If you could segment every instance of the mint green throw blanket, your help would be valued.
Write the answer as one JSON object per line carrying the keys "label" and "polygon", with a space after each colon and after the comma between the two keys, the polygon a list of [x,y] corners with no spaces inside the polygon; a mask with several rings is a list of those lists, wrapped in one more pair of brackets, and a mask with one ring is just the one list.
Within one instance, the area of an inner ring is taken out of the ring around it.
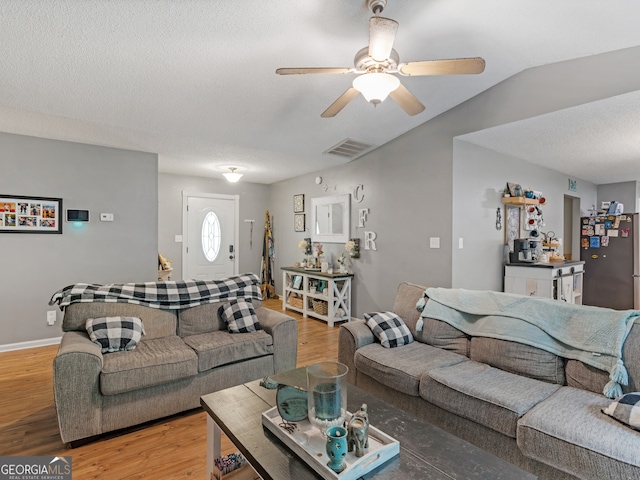
{"label": "mint green throw blanket", "polygon": [[[422,313],[416,329],[422,330],[423,318],[433,318],[447,323],[469,335],[495,338],[522,343],[545,350],[566,358],[579,360],[596,368],[610,373],[608,382],[603,393],[611,399],[622,395],[621,385],[627,385],[628,375],[622,360],[622,348],[627,336],[640,312],[632,310],[620,311],[603,308],[568,304],[561,301],[489,291],[477,291],[461,289],[427,288],[417,306]],[[425,303],[425,296],[430,300]]]}

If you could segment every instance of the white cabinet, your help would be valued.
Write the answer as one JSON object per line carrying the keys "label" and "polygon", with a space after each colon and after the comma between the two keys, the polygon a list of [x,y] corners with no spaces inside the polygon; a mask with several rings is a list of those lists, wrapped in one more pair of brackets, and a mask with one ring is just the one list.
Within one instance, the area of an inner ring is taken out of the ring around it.
{"label": "white cabinet", "polygon": [[301,268],[289,267],[283,267],[283,309],[290,309],[301,313],[305,318],[312,317],[325,321],[332,327],[334,322],[349,321],[351,317],[351,280],[354,274],[342,273],[331,274],[305,270]]}
{"label": "white cabinet", "polygon": [[574,304],[582,304],[583,262],[566,262],[555,264],[511,264],[505,266],[505,292],[531,296],[537,296],[555,299]]}

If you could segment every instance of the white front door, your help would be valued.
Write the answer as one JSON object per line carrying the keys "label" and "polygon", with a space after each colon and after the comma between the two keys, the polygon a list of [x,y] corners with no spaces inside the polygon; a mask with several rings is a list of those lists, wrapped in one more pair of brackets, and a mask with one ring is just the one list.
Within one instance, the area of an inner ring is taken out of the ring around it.
{"label": "white front door", "polygon": [[238,259],[237,250],[239,197],[234,195],[183,194],[183,280],[211,280],[225,278],[238,273]]}

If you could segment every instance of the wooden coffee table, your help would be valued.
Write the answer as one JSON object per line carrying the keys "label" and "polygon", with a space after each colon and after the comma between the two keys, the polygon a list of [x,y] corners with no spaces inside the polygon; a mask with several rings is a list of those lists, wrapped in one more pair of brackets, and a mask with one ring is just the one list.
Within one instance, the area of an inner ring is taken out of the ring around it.
{"label": "wooden coffee table", "polygon": [[[399,479],[414,478],[423,480],[472,479],[535,480],[535,476],[427,422],[411,416],[350,384],[348,390],[348,411],[356,411],[363,403],[367,403],[371,425],[400,441],[400,455],[361,478]],[[262,425],[261,414],[275,405],[275,390],[266,390],[256,381],[201,396],[201,405],[208,414],[208,435],[207,472],[213,472],[213,459],[220,456],[220,431],[223,431],[245,457],[253,468],[263,479],[286,480],[297,480],[320,477],[282,442]],[[212,478],[211,473],[207,473],[207,479]]]}

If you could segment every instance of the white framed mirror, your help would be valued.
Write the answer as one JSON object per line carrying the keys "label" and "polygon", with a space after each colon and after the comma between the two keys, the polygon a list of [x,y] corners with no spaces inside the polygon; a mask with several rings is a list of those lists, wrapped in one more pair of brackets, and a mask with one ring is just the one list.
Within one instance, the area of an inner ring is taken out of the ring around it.
{"label": "white framed mirror", "polygon": [[311,212],[312,216],[311,231],[311,238],[313,242],[336,243],[345,243],[349,240],[350,218],[350,194],[336,196],[318,197],[311,199]]}

